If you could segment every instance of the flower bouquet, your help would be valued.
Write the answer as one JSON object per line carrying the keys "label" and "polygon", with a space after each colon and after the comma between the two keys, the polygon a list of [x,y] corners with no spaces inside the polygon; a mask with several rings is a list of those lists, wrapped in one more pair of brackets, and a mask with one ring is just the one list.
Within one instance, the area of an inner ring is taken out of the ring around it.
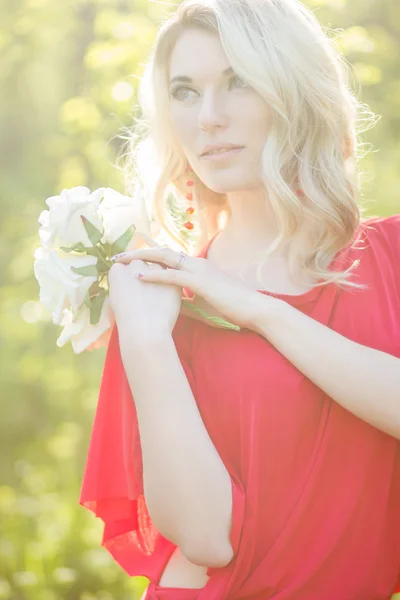
{"label": "flower bouquet", "polygon": [[[110,188],[100,188],[92,192],[87,187],[80,186],[69,189],[64,189],[59,196],[50,197],[45,201],[49,209],[42,211],[38,220],[40,224],[39,233],[41,245],[34,252],[34,273],[40,287],[40,302],[51,312],[53,324],[64,327],[56,343],[60,347],[71,341],[74,352],[78,354],[84,351],[107,346],[115,320],[108,296],[108,272],[112,265],[110,257],[123,251],[135,249],[151,237],[151,228],[147,215],[134,206],[132,199]],[[223,327],[236,330],[240,328],[218,317],[208,316],[202,309],[191,306],[191,302],[182,300],[182,305]]]}

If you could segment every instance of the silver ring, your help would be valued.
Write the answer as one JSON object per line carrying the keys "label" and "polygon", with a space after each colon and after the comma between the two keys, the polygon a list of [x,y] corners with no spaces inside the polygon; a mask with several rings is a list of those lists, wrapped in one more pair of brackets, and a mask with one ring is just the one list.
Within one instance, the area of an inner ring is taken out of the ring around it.
{"label": "silver ring", "polygon": [[185,259],[186,259],[188,255],[182,251],[181,250],[178,261],[175,267],[178,270],[182,268],[182,265]]}

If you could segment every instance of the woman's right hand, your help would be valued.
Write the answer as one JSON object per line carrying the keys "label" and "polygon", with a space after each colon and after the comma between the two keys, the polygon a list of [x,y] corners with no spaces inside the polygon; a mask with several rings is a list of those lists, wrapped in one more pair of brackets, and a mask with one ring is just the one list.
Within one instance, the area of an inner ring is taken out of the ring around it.
{"label": "woman's right hand", "polygon": [[116,263],[111,266],[108,275],[110,304],[113,311],[118,328],[129,328],[130,335],[139,340],[156,340],[171,336],[181,309],[182,295],[182,288],[175,285],[149,282],[142,282],[134,275],[139,272],[144,273],[154,269],[164,269],[160,264],[149,264],[139,259],[135,259],[128,264]]}

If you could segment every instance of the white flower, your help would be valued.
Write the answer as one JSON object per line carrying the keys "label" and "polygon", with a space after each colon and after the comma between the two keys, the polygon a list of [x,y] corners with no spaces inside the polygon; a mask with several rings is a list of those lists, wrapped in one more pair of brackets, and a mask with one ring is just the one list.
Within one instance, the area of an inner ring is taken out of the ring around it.
{"label": "white flower", "polygon": [[113,244],[132,224],[136,227],[134,238],[129,244],[128,248],[133,250],[140,241],[140,234],[151,236],[151,226],[144,207],[137,200],[121,194],[111,188],[104,189],[104,195],[99,207],[99,212],[101,216],[104,228],[104,234],[101,243],[106,243]]}
{"label": "white flower", "polygon": [[64,189],[59,196],[54,196],[47,199],[46,202],[50,210],[44,210],[40,215],[38,221],[42,226],[39,230],[39,236],[43,247],[49,249],[56,249],[62,246],[71,247],[79,242],[83,243],[85,247],[93,247],[82,221],[80,217],[84,216],[98,229],[102,232],[102,222],[99,213],[99,205],[104,193],[104,188],[100,188],[91,193],[89,189],[83,186],[80,186],[69,189]]}
{"label": "white flower", "polygon": [[[102,266],[102,272],[106,273],[107,267],[100,258],[84,252],[82,246],[93,249],[93,243],[100,247],[96,249],[101,257],[104,251],[103,245],[112,246],[133,225],[135,230],[133,237],[124,249],[137,249],[152,239],[152,225],[148,217],[146,207],[138,200],[125,196],[110,188],[100,188],[92,192],[86,187],[79,186],[69,189],[64,189],[59,196],[51,196],[46,201],[49,210],[43,210],[38,219],[40,225],[39,234],[41,245],[35,252],[34,272],[40,288],[40,302],[51,312],[53,324],[61,325],[63,329],[57,341],[57,346],[62,346],[71,341],[75,353],[104,346],[108,344],[115,319],[107,296],[103,302],[99,322],[92,326],[90,322],[91,310],[84,302],[93,293],[90,289],[95,282],[101,283],[97,270],[89,275],[81,275],[72,271],[72,267],[88,267],[97,265],[99,259]],[[86,230],[82,217],[101,233],[101,239],[97,241]],[[79,245],[75,251],[67,252],[63,248],[71,249]]]}
{"label": "white flower", "polygon": [[98,259],[94,256],[84,254],[82,255],[71,254],[55,250],[48,250],[39,246],[35,251],[34,273],[40,287],[40,301],[52,314],[52,320],[54,324],[61,324],[63,310],[70,307],[74,315],[77,313],[85,298],[91,285],[97,280],[98,276],[85,276],[74,273],[70,267],[81,267],[96,264]]}
{"label": "white flower", "polygon": [[60,347],[71,341],[74,352],[78,354],[86,350],[91,350],[95,347],[101,347],[107,345],[115,319],[110,304],[108,296],[104,301],[101,312],[99,322],[95,325],[90,325],[90,310],[84,303],[80,308],[77,315],[74,318],[70,310],[65,310],[61,324],[64,328],[60,336],[57,341],[57,345]]}

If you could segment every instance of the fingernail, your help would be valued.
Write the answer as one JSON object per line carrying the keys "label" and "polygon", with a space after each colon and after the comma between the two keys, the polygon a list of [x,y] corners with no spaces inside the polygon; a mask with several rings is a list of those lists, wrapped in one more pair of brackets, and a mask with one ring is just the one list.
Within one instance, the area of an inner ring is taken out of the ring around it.
{"label": "fingernail", "polygon": [[115,255],[110,258],[111,261],[116,260],[116,259],[127,255],[127,253],[125,252],[121,253]]}
{"label": "fingernail", "polygon": [[143,275],[142,273],[136,273],[135,276],[136,277],[139,279],[140,279],[144,276]]}

